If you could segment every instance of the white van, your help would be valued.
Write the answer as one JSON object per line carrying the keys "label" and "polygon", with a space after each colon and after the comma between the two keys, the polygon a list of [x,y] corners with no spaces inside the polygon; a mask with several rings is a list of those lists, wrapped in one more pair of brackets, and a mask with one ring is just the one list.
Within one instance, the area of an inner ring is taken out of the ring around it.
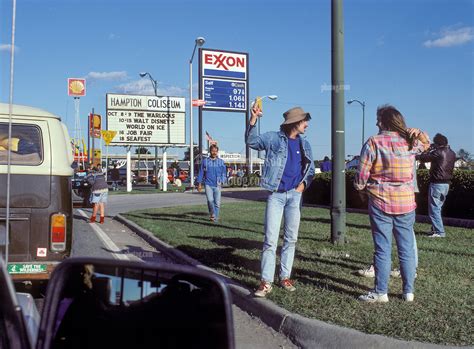
{"label": "white van", "polygon": [[72,193],[71,180],[73,173],[71,166],[73,159],[72,148],[66,126],[62,123],[59,117],[43,110],[25,106],[14,105],[12,115],[12,141],[8,142],[9,105],[0,103],[0,252],[4,255],[6,235],[7,173],[7,160],[9,143],[11,145],[10,212],[8,262],[8,271],[15,280],[47,280],[55,265],[70,255],[72,243]]}

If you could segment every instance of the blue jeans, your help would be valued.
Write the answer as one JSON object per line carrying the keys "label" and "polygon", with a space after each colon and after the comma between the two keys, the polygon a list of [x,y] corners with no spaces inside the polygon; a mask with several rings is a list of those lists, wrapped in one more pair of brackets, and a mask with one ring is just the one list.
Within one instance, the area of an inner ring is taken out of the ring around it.
{"label": "blue jeans", "polygon": [[221,187],[218,186],[216,187],[205,185],[205,193],[207,198],[207,202],[210,215],[214,216],[214,219],[217,223],[218,219],[221,199]]}
{"label": "blue jeans", "polygon": [[375,278],[375,292],[381,294],[388,293],[388,284],[391,267],[391,255],[392,233],[395,237],[397,247],[401,274],[403,285],[403,293],[414,293],[414,284],[416,267],[415,264],[415,239],[413,231],[413,227],[415,220],[415,210],[409,213],[398,215],[394,215],[388,214],[380,210],[369,203],[369,213],[375,250],[374,256]]}
{"label": "blue jeans", "polygon": [[437,233],[443,236],[445,235],[445,232],[441,215],[442,207],[444,203],[449,190],[449,184],[443,183],[430,183],[429,190],[429,215],[432,225],[431,230],[433,233]]}
{"label": "blue jeans", "polygon": [[300,219],[301,200],[302,194],[293,189],[286,192],[272,192],[268,198],[265,214],[264,234],[265,233],[262,255],[261,267],[262,273],[261,277],[263,281],[273,282],[275,273],[276,253],[282,217],[284,217],[284,230],[283,245],[281,255],[280,279],[290,278],[294,258],[296,241],[297,241]]}
{"label": "blue jeans", "polygon": [[418,267],[418,254],[417,243],[415,233],[413,229],[414,241],[414,247],[415,263],[415,269],[419,268]]}

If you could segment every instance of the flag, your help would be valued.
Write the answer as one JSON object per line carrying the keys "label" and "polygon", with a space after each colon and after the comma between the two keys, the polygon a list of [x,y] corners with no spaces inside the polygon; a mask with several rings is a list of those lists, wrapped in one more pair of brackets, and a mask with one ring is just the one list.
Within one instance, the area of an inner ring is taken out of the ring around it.
{"label": "flag", "polygon": [[206,138],[208,142],[212,142],[213,140],[209,133],[206,131]]}
{"label": "flag", "polygon": [[217,141],[213,139],[212,138],[208,132],[206,130],[206,139],[209,143],[209,145],[216,144],[217,146]]}

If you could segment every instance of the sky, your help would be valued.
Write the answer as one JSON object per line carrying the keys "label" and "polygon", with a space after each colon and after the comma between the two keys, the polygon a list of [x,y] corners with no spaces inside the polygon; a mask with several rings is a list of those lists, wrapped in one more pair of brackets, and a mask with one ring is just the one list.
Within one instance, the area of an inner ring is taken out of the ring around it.
{"label": "sky", "polygon": [[[286,110],[298,105],[313,115],[306,136],[312,147],[315,160],[331,154],[331,0],[311,0],[169,1],[137,0],[17,0],[13,103],[38,107],[61,116],[73,136],[74,132],[74,100],[67,95],[67,77],[83,77],[87,78],[87,95],[79,101],[83,135],[86,129],[87,115],[92,109],[105,117],[105,93],[124,93],[150,95],[154,93],[150,80],[139,77],[139,72],[147,71],[158,81],[158,95],[189,97],[189,62],[196,37],[201,36],[206,39],[205,48],[249,53],[249,99],[265,95],[278,95],[277,101],[264,100],[261,132],[278,130]],[[376,107],[388,102],[398,108],[405,117],[408,126],[425,130],[432,137],[438,132],[447,136],[452,149],[456,151],[462,148],[474,154],[474,86],[473,82],[474,58],[474,0],[345,0],[344,5],[344,100],[356,99],[365,102],[365,138],[376,133]],[[244,153],[245,114],[204,111],[203,116],[203,132],[208,131],[223,151]],[[0,102],[9,102],[12,0],[0,0]],[[345,105],[345,155],[350,156],[360,153],[362,132],[362,107],[358,104]],[[193,64],[193,96],[197,96],[198,60],[195,56]],[[122,153],[124,147],[114,147],[108,153]],[[182,150],[170,148],[169,153],[180,155]],[[197,121],[193,137],[197,140]],[[196,122],[197,108],[193,109]]]}

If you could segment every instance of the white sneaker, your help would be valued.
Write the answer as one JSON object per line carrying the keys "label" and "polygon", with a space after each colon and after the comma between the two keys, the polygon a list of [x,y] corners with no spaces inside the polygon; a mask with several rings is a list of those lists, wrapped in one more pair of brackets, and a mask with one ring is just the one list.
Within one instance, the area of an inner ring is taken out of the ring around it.
{"label": "white sneaker", "polygon": [[359,296],[358,300],[363,302],[374,303],[378,302],[382,303],[385,303],[389,301],[388,296],[387,294],[380,294],[373,292],[369,292],[367,295],[363,295]]}
{"label": "white sneaker", "polygon": [[361,269],[357,271],[357,274],[360,276],[371,278],[374,278],[375,276],[375,272],[374,267],[375,266],[371,265],[365,269]]}
{"label": "white sneaker", "polygon": [[269,282],[268,282],[262,280],[260,284],[258,289],[254,292],[254,295],[257,297],[263,298],[272,291],[272,284]]}
{"label": "white sneaker", "polygon": [[[394,269],[390,272],[390,276],[396,278],[401,278],[401,274],[400,269]],[[417,278],[417,272],[415,272],[415,278]]]}
{"label": "white sneaker", "polygon": [[445,234],[436,233],[432,233],[430,234],[426,237],[433,238],[444,238],[445,236]]}
{"label": "white sneaker", "polygon": [[404,293],[402,297],[406,302],[413,302],[414,300],[414,294],[412,293]]}

